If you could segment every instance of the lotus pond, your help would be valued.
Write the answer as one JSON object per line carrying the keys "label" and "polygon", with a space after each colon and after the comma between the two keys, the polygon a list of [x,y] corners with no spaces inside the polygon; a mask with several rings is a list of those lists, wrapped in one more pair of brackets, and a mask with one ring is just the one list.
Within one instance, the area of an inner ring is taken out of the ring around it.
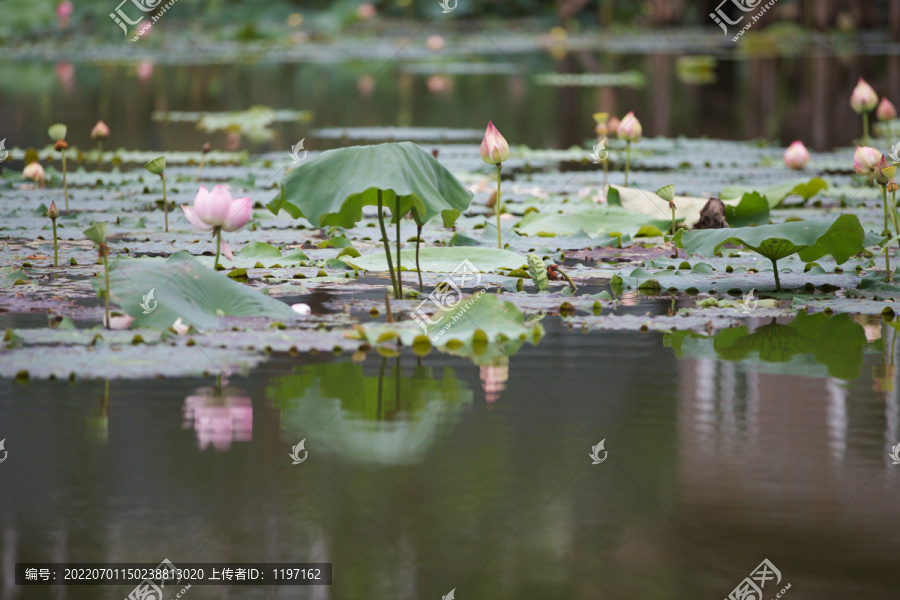
{"label": "lotus pond", "polygon": [[[498,32],[493,47],[478,35],[459,36],[435,62],[413,29],[406,55],[393,43],[366,48],[347,40],[341,60],[323,60],[327,48],[312,43],[294,57],[261,48],[262,64],[247,64],[225,46],[184,60],[181,47],[136,55],[28,63],[9,48],[0,68],[32,86],[3,92],[8,159],[0,165],[0,439],[5,440],[0,463],[0,598],[122,598],[130,586],[23,588],[14,584],[16,562],[333,563],[331,587],[193,587],[189,598],[441,598],[543,599],[548,598],[722,598],[767,559],[780,573],[764,594],[801,598],[896,598],[900,527],[900,418],[895,367],[900,291],[896,203],[890,190],[900,122],[872,118],[868,156],[855,147],[863,129],[854,84],[864,74],[879,93],[897,98],[896,55],[876,39],[847,58],[831,47],[823,56],[750,57],[699,34],[571,40],[578,51]],[[721,198],[720,228],[703,228],[712,198]],[[802,108],[784,96],[803,73]],[[786,155],[786,145],[799,137],[811,150]],[[88,135],[98,118],[110,124],[106,135]],[[42,175],[23,180],[23,168],[40,163]]]}

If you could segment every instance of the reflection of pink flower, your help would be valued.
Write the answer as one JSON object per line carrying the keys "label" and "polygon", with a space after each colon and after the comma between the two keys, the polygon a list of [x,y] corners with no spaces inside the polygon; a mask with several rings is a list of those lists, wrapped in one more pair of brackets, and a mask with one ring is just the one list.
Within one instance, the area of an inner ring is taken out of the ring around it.
{"label": "reflection of pink flower", "polygon": [[56,64],[55,71],[58,82],[62,87],[68,91],[74,90],[75,80],[75,69],[73,64],[69,62],[61,61]]}
{"label": "reflection of pink flower", "polygon": [[68,27],[70,17],[73,11],[73,5],[71,1],[65,0],[58,5],[56,12],[56,14],[60,27],[64,29]]}
{"label": "reflection of pink flower", "polygon": [[241,389],[228,387],[218,391],[214,388],[200,388],[192,395],[186,398],[184,403],[185,429],[192,424],[197,434],[199,449],[203,450],[211,444],[218,451],[228,450],[232,442],[252,442],[253,417],[252,402]]}
{"label": "reflection of pink flower", "polygon": [[494,360],[492,365],[480,366],[480,375],[485,393],[485,398],[488,403],[492,403],[499,399],[500,395],[506,388],[509,375],[508,358],[504,356]]}
{"label": "reflection of pink flower", "polygon": [[143,61],[137,65],[136,70],[137,76],[141,81],[145,81],[149,80],[153,73],[154,69],[154,63],[147,61]]}

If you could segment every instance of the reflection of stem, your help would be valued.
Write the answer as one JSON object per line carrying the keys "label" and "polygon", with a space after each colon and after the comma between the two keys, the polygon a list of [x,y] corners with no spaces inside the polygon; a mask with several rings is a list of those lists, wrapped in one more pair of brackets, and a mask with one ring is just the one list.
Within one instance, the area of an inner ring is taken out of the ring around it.
{"label": "reflection of stem", "polygon": [[213,270],[217,270],[219,261],[221,241],[221,227],[216,227],[215,231],[216,239],[216,252]]}
{"label": "reflection of stem", "polygon": [[104,394],[101,400],[100,405],[100,414],[105,415],[107,411],[109,403],[110,395],[110,379],[105,380]]}
{"label": "reflection of stem", "polygon": [[399,298],[398,290],[394,274],[391,253],[386,228],[384,222],[383,210],[382,189],[377,189],[377,198],[378,218],[382,236],[383,245],[384,245],[388,269],[391,279],[392,286],[395,297]]}
{"label": "reflection of stem", "polygon": [[781,288],[779,274],[776,259],[771,259],[773,266],[774,274],[776,285],[776,291],[781,292]]}
{"label": "reflection of stem", "polygon": [[101,250],[102,257],[105,276],[105,310],[107,329],[111,329],[110,314],[110,289],[109,270],[107,252],[105,246]]}
{"label": "reflection of stem", "polygon": [[166,183],[163,172],[160,176],[162,180],[162,184],[164,204],[164,214],[165,228],[165,232],[168,232],[168,211],[167,206]]}
{"label": "reflection of stem", "polygon": [[624,187],[628,187],[629,174],[630,170],[631,143],[631,141],[628,141],[627,144],[626,160],[625,173],[625,180]]}
{"label": "reflection of stem", "polygon": [[396,222],[397,254],[397,272],[398,298],[402,298],[402,285],[401,262],[401,226],[400,203],[399,196],[397,196]]}
{"label": "reflection of stem", "polygon": [[502,250],[501,229],[501,225],[500,218],[502,205],[501,202],[501,163],[497,163],[497,192],[495,204],[495,209],[497,220],[497,226],[498,248]]}
{"label": "reflection of stem", "polygon": [[66,161],[66,153],[64,148],[62,151],[63,181],[66,212],[68,215],[69,209],[68,197],[67,184],[67,179],[66,172],[67,174]]}
{"label": "reflection of stem", "polygon": [[396,374],[395,377],[395,397],[394,414],[398,413],[401,409],[400,387],[401,381],[401,377],[400,360],[401,356],[399,352],[396,358],[395,369]]}
{"label": "reflection of stem", "polygon": [[222,387],[222,377],[221,372],[216,378],[215,390],[217,393],[221,393]]}
{"label": "reflection of stem", "polygon": [[423,225],[417,225],[416,252],[416,267],[418,275],[419,285],[419,292],[423,294],[423,286],[422,273],[419,260],[419,250]]}
{"label": "reflection of stem", "polygon": [[378,421],[382,420],[383,402],[383,387],[384,375],[386,363],[386,357],[382,357],[382,360],[379,372],[378,387],[377,398],[378,402],[377,405],[377,409]]}

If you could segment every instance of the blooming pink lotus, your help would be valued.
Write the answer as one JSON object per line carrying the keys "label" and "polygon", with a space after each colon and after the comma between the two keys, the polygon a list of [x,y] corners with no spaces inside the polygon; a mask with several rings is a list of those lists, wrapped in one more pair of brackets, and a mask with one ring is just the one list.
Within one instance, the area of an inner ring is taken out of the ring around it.
{"label": "blooming pink lotus", "polygon": [[505,161],[509,156],[509,145],[497,128],[489,121],[480,149],[481,157],[486,164],[497,165]]}
{"label": "blooming pink lotus", "polygon": [[860,76],[857,86],[854,89],[851,96],[851,107],[859,114],[871,112],[875,108],[878,103],[878,96],[872,87]]}
{"label": "blooming pink lotus", "polygon": [[[188,221],[196,228],[206,231],[213,231],[217,241],[216,254],[214,267],[218,265],[218,258],[223,245],[221,238],[221,231],[233,232],[241,229],[249,222],[252,212],[252,202],[249,197],[233,199],[228,189],[221,185],[216,185],[211,192],[205,186],[201,186],[195,198],[193,206],[183,205],[181,207]],[[225,243],[226,256],[232,253]]]}
{"label": "blooming pink lotus", "polygon": [[795,141],[786,150],[783,157],[785,165],[791,169],[800,170],[806,167],[810,159],[809,153],[804,144],[800,141]]}
{"label": "blooming pink lotus", "polygon": [[885,97],[883,97],[880,102],[876,110],[876,115],[879,121],[889,121],[897,118],[897,112],[895,107],[892,102]]}
{"label": "blooming pink lotus", "polygon": [[882,153],[875,148],[864,146],[858,146],[854,153],[853,167],[855,172],[860,175],[867,176],[873,175],[875,168],[883,157]]}

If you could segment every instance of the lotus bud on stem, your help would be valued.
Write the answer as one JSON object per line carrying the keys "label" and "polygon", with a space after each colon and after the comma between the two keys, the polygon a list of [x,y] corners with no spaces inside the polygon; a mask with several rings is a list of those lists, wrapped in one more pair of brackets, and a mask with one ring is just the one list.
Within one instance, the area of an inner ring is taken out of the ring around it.
{"label": "lotus bud on stem", "polygon": [[497,223],[498,248],[502,249],[502,245],[500,217],[502,212],[501,191],[501,170],[502,162],[506,160],[509,156],[509,144],[490,120],[479,150],[482,158],[485,163],[495,165],[497,169],[497,192],[495,204],[495,208]]}
{"label": "lotus bud on stem", "polygon": [[59,211],[53,200],[48,210],[48,217],[51,219],[53,232],[54,262],[54,267],[58,267],[58,244],[56,220],[59,216]]}

